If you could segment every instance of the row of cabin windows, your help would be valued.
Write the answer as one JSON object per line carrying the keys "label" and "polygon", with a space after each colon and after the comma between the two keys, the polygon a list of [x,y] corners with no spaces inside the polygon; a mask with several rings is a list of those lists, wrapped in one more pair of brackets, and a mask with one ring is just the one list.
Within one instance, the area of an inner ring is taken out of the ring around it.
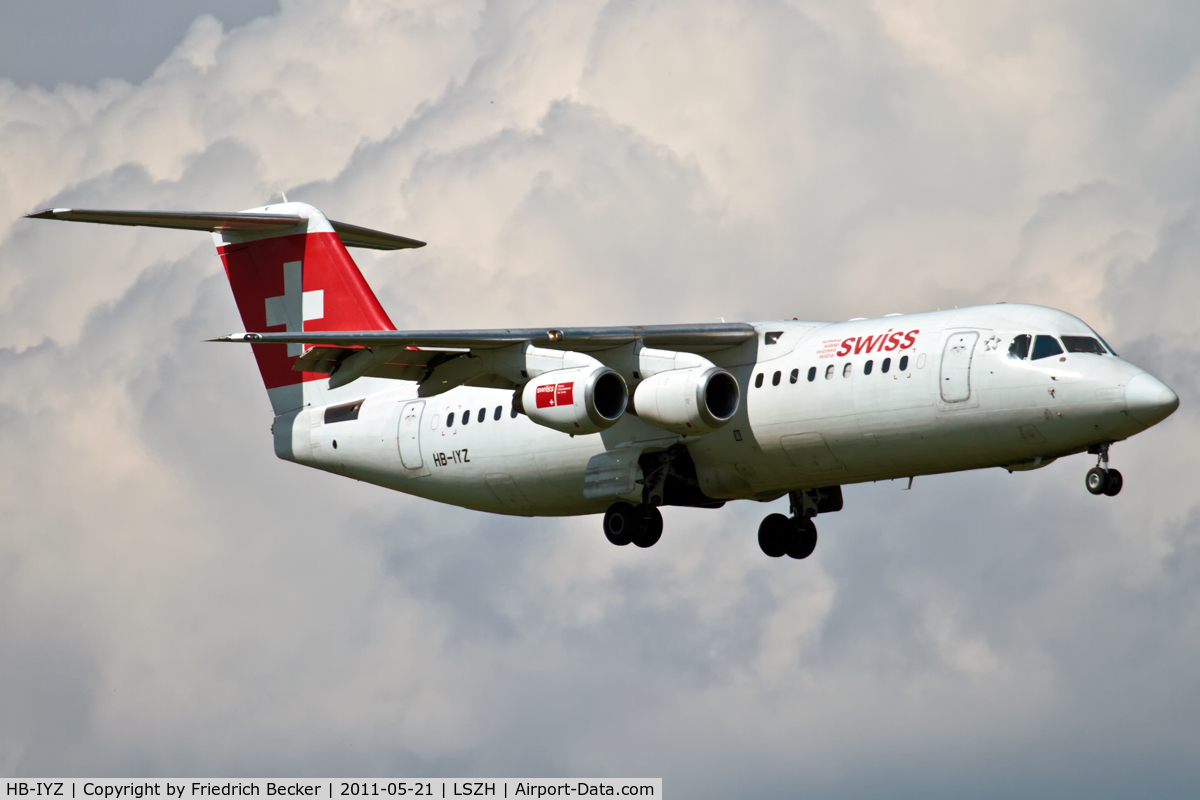
{"label": "row of cabin windows", "polygon": [[[463,411],[461,417],[461,424],[465,425],[471,422],[472,411]],[[503,414],[503,406],[497,405],[494,410],[493,417],[494,421],[499,421]],[[487,408],[480,408],[477,413],[477,422],[482,423],[487,417]],[[453,427],[456,416],[456,412],[450,412],[447,417],[446,422],[446,427]],[[510,418],[516,418],[518,414],[517,410],[514,408],[510,410]]]}
{"label": "row of cabin windows", "polygon": [[[898,371],[904,371],[908,369],[909,358],[906,354],[900,358],[897,365]],[[892,358],[886,358],[880,363],[880,373],[888,373],[892,365]],[[775,371],[772,376],[771,382],[772,386],[779,386],[782,379],[782,371]],[[874,360],[869,360],[863,365],[863,375],[870,375],[874,368]],[[807,374],[808,382],[814,382],[818,373],[817,367],[809,367]],[[824,375],[826,379],[832,379],[836,371],[835,365],[831,364],[826,367]],[[793,384],[798,382],[800,373],[799,369],[792,369],[788,381]],[[852,362],[846,362],[842,370],[843,377],[850,377],[852,373]],[[764,373],[759,373],[755,379],[755,388],[762,388],[764,381]]]}
{"label": "row of cabin windows", "polygon": [[[1104,355],[1115,352],[1102,340],[1086,336],[1061,336],[1061,344],[1055,336],[1022,334],[1015,337],[1009,349],[1008,357],[1019,360],[1037,360],[1065,353],[1086,353]],[[891,358],[885,358],[880,365],[880,373],[888,373],[891,367]],[[874,367],[874,360],[867,360],[863,367],[863,375],[870,375]],[[850,377],[853,370],[852,362],[845,362],[842,372],[843,377]],[[783,378],[780,370],[772,374],[772,386],[778,386]],[[836,368],[831,364],[825,368],[825,379],[833,379]],[[909,357],[904,356],[899,359],[898,368],[901,372],[907,369]],[[755,379],[755,388],[761,388],[764,383],[764,373],[759,373]],[[817,367],[810,367],[807,376],[809,382],[815,381]],[[799,369],[793,369],[790,374],[790,383],[798,383]]]}
{"label": "row of cabin windows", "polygon": [[1008,351],[1008,357],[1018,360],[1037,360],[1061,354],[1065,351],[1069,353],[1086,353],[1104,355],[1113,351],[1101,340],[1086,336],[1061,336],[1062,344],[1054,336],[1021,334],[1015,337]]}

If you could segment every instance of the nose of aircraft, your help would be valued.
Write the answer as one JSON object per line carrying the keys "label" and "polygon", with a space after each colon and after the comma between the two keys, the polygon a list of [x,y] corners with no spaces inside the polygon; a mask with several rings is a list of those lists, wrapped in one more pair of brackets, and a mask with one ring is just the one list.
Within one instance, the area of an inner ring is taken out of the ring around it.
{"label": "nose of aircraft", "polygon": [[1148,373],[1141,373],[1132,378],[1127,385],[1125,395],[1128,412],[1138,421],[1149,427],[1163,420],[1178,408],[1179,398],[1170,388]]}

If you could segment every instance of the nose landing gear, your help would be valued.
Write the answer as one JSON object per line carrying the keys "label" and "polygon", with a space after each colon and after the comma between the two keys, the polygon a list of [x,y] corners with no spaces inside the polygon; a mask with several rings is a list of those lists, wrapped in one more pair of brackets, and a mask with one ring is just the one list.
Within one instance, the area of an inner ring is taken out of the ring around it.
{"label": "nose landing gear", "polygon": [[1123,486],[1123,478],[1119,470],[1108,468],[1108,451],[1111,443],[1105,442],[1088,449],[1088,453],[1098,455],[1098,464],[1086,473],[1085,484],[1089,492],[1096,495],[1116,496],[1121,490]]}

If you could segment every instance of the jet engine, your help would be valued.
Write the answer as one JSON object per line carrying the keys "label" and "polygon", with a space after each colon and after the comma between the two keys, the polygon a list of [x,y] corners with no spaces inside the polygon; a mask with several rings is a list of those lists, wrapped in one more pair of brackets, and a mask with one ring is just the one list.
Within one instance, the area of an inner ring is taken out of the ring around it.
{"label": "jet engine", "polygon": [[628,390],[625,382],[619,373],[609,367],[595,366],[548,371],[529,381],[519,395],[520,409],[534,422],[559,431],[572,434],[586,434],[595,433],[613,426],[625,412],[628,401]]}
{"label": "jet engine", "polygon": [[647,378],[636,387],[633,399],[633,412],[645,422],[678,434],[695,435],[708,433],[725,425],[737,412],[740,401],[740,390],[734,376],[722,368],[711,366],[662,371]]}

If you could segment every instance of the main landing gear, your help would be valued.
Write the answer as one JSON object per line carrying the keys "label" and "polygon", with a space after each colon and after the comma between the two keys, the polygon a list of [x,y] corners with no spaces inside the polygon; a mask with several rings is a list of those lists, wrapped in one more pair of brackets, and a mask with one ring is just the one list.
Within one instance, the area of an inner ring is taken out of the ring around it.
{"label": "main landing gear", "polygon": [[841,510],[843,504],[840,486],[794,491],[789,494],[792,516],[777,514],[768,515],[760,524],[758,538],[760,547],[767,556],[777,558],[786,555],[794,559],[805,559],[814,552],[818,539],[817,531],[813,518],[820,512],[832,512]]}
{"label": "main landing gear", "polygon": [[759,526],[758,539],[760,547],[768,557],[777,558],[786,555],[795,559],[803,559],[812,554],[817,544],[818,536],[815,524],[810,517],[790,517],[776,513],[767,516]]}
{"label": "main landing gear", "polygon": [[1086,473],[1085,482],[1088,491],[1094,495],[1116,496],[1121,490],[1123,485],[1123,477],[1119,471],[1108,467],[1108,456],[1110,443],[1106,442],[1089,448],[1088,453],[1098,455],[1098,464]]}
{"label": "main landing gear", "polygon": [[663,521],[661,513],[656,506],[645,504],[634,506],[626,502],[616,502],[606,511],[603,524],[605,535],[612,544],[622,546],[632,543],[641,548],[649,548],[660,540],[663,529]]}
{"label": "main landing gear", "polygon": [[660,540],[664,522],[658,506],[682,506],[704,508],[721,508],[725,501],[706,496],[700,488],[694,463],[685,445],[676,444],[666,449],[642,453],[637,460],[643,476],[637,483],[642,485],[641,503],[636,505],[622,501],[614,502],[604,514],[603,529],[608,540],[615,545],[624,546],[631,543],[641,548],[651,547]]}

